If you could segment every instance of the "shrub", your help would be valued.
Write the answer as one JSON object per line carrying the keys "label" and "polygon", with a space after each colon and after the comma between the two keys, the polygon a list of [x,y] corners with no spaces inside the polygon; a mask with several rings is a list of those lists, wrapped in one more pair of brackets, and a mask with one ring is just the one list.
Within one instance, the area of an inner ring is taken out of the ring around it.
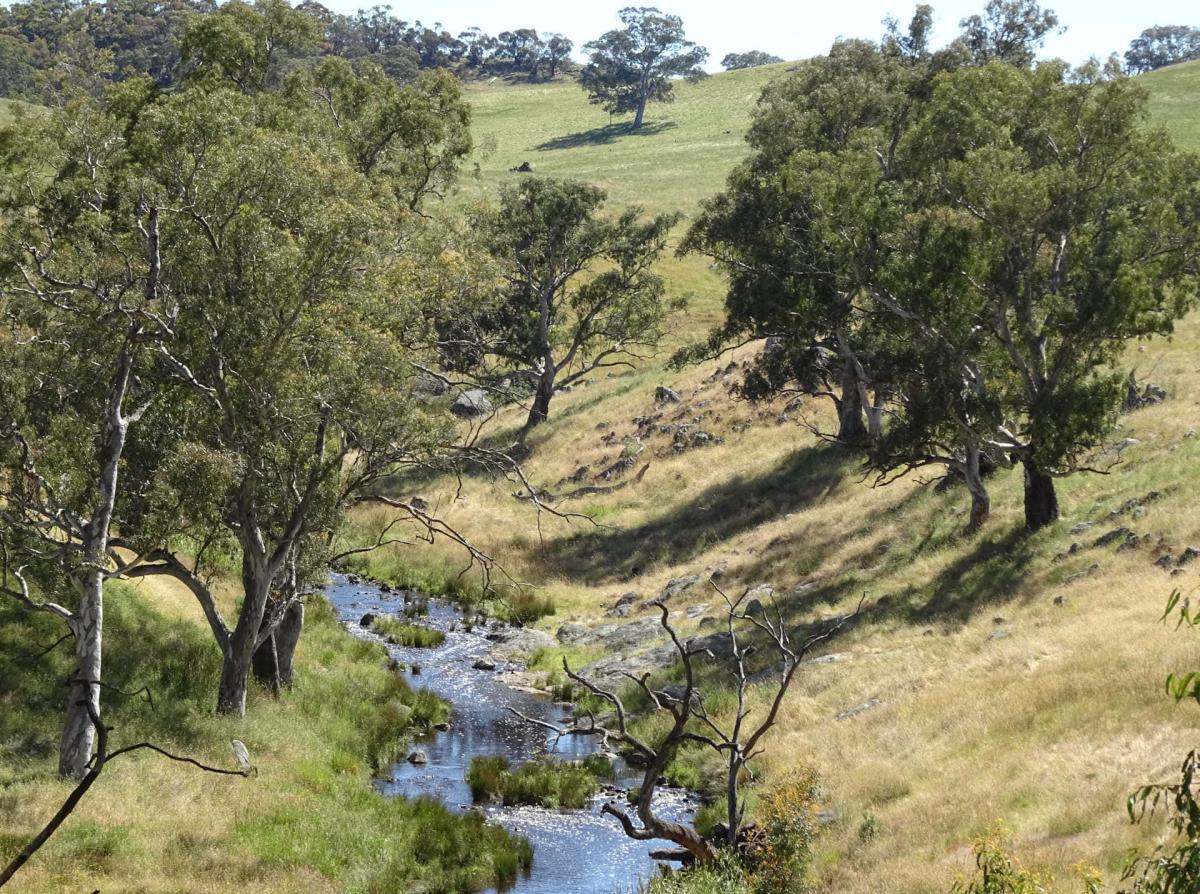
{"label": "shrub", "polygon": [[769,894],[780,891],[799,892],[810,890],[818,788],[815,771],[800,768],[786,775],[769,791],[762,794],[760,801],[759,820],[763,835],[762,845],[750,859],[750,877],[754,891]]}

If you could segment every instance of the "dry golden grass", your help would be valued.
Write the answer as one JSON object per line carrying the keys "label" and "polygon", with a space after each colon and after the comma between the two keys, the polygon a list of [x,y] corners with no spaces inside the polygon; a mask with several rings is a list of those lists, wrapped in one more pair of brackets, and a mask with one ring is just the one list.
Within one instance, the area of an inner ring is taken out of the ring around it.
{"label": "dry golden grass", "polygon": [[[825,889],[840,894],[943,892],[969,863],[971,839],[1002,819],[1012,827],[1024,862],[1066,881],[1077,863],[1097,864],[1113,883],[1128,848],[1151,841],[1161,826],[1131,827],[1123,805],[1134,785],[1168,777],[1195,739],[1192,709],[1174,706],[1162,693],[1165,675],[1194,661],[1194,643],[1157,620],[1172,587],[1195,588],[1195,573],[1174,577],[1151,564],[1161,550],[1176,554],[1200,538],[1193,494],[1200,441],[1186,435],[1200,424],[1200,380],[1193,359],[1200,344],[1200,318],[1191,317],[1173,338],[1130,347],[1127,363],[1170,390],[1168,402],[1124,417],[1114,438],[1137,438],[1110,475],[1082,475],[1060,482],[1064,521],[1031,537],[1022,531],[1020,474],[1002,471],[992,483],[994,515],[981,537],[963,536],[967,498],[961,490],[938,494],[916,476],[883,488],[862,480],[857,464],[795,423],[777,421],[783,401],[762,407],[733,400],[727,382],[707,382],[728,357],[676,375],[657,370],[628,373],[557,398],[552,421],[535,434],[526,468],[535,484],[560,493],[578,485],[558,483],[582,464],[596,472],[617,458],[637,416],[664,411],[666,422],[681,411],[725,442],[675,454],[666,435],[648,436],[634,468],[651,463],[640,485],[559,505],[591,516],[600,526],[541,515],[511,495],[510,483],[468,478],[457,502],[450,482],[424,482],[415,489],[475,542],[499,557],[511,573],[553,594],[559,613],[541,623],[550,631],[567,619],[595,620],[625,590],[655,596],[668,579],[724,566],[726,588],[772,583],[795,616],[808,618],[848,611],[867,593],[865,619],[827,648],[843,659],[810,668],[801,678],[763,766],[768,776],[800,763],[818,767],[835,820],[822,840]],[[1097,536],[1122,523],[1163,543],[1124,552],[1091,546]],[[1122,502],[1155,489],[1165,493],[1139,517],[1104,518]],[[407,549],[393,559],[416,564],[450,561],[454,553],[442,546]],[[654,385],[662,381],[684,394],[683,405],[653,406]],[[697,586],[677,603],[714,602],[714,591]],[[879,704],[848,720],[834,720],[835,714],[874,699]],[[523,416],[514,408],[497,420],[511,434]],[[1098,524],[1075,536],[1068,528],[1085,519]],[[1054,561],[1075,540],[1084,548],[1076,555]],[[819,582],[799,595],[790,588],[808,578]],[[1098,570],[1072,583],[1066,579],[1095,563]],[[819,401],[799,412],[827,413]],[[615,431],[615,446],[600,440]]]}

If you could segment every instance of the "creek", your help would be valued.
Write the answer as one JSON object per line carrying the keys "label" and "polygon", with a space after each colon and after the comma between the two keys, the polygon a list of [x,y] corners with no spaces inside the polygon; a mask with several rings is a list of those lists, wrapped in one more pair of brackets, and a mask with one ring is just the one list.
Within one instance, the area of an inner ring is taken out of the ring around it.
{"label": "creek", "polygon": [[[377,784],[385,795],[434,796],[454,810],[471,810],[471,795],[464,776],[473,756],[503,755],[516,766],[548,748],[548,732],[515,716],[509,708],[554,724],[569,718],[569,709],[543,695],[508,686],[498,673],[474,669],[472,665],[492,648],[482,624],[466,630],[460,609],[450,601],[428,598],[428,614],[413,621],[445,632],[445,642],[436,648],[406,648],[388,644],[389,653],[406,669],[402,671],[413,688],[425,688],[448,700],[454,708],[449,729],[424,736],[413,745],[426,753],[427,764],[397,762]],[[667,844],[635,841],[625,836],[614,818],[599,813],[604,800],[621,800],[625,795],[611,791],[603,792],[584,810],[555,810],[533,807],[485,806],[489,819],[528,838],[535,850],[532,871],[508,890],[517,894],[631,894],[656,870],[648,853]],[[378,637],[358,624],[365,613],[398,616],[405,604],[400,594],[337,574],[325,593],[352,634],[379,641]],[[696,807],[694,799],[682,791],[660,789],[654,805],[661,815],[682,820]],[[563,736],[552,753],[563,759],[578,759],[596,750],[598,736]],[[641,775],[617,761],[614,785],[624,789],[641,783]],[[521,669],[498,661],[497,671]]]}

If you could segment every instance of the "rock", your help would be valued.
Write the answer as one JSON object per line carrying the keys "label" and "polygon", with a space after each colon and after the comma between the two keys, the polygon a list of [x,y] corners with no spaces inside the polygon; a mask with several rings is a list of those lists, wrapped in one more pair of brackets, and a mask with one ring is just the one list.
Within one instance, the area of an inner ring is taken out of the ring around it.
{"label": "rock", "polygon": [[484,415],[493,411],[494,407],[482,389],[471,389],[460,393],[450,407],[451,412],[461,417],[468,418]]}
{"label": "rock", "polygon": [[598,642],[607,650],[613,652],[629,652],[657,641],[663,631],[658,618],[643,618],[612,628],[607,628],[598,634]]}
{"label": "rock", "polygon": [[1177,565],[1182,567],[1190,563],[1200,556],[1200,549],[1193,546],[1188,546],[1183,551],[1177,561]]}
{"label": "rock", "polygon": [[993,625],[1001,625],[1005,623],[1005,618],[997,616],[992,619]]}
{"label": "rock", "polygon": [[1054,596],[1053,603],[1056,606],[1063,606],[1065,603],[1065,597],[1062,595]]}
{"label": "rock", "polygon": [[412,389],[414,393],[432,396],[440,396],[446,394],[450,387],[449,383],[445,378],[422,371],[413,381]]}
{"label": "rock", "polygon": [[1170,569],[1176,566],[1175,560],[1169,555],[1164,554],[1154,561],[1154,565],[1163,569]]}
{"label": "rock", "polygon": [[1098,563],[1094,563],[1085,570],[1078,572],[1068,577],[1065,582],[1067,585],[1083,579],[1098,571],[1100,567]]}
{"label": "rock", "polygon": [[995,630],[987,637],[987,641],[996,641],[1007,638],[1012,634],[1006,630]]}
{"label": "rock", "polygon": [[872,698],[867,701],[837,713],[833,718],[837,721],[841,721],[853,718],[882,703],[879,698]]}
{"label": "rock", "polygon": [[497,645],[492,648],[492,656],[514,660],[523,660],[538,650],[555,646],[557,641],[543,630],[527,627],[511,627],[507,626],[487,636]]}
{"label": "rock", "polygon": [[582,624],[574,622],[570,622],[560,626],[555,635],[559,643],[566,644],[570,644],[578,642],[587,637],[589,633],[589,628]]}
{"label": "rock", "polygon": [[632,468],[635,464],[635,460],[634,456],[624,456],[600,472],[598,477],[603,480],[609,480],[620,477]]}
{"label": "rock", "polygon": [[1197,439],[1197,431],[1194,429],[1189,429],[1185,434],[1185,439]]}
{"label": "rock", "polygon": [[709,652],[713,658],[720,660],[732,657],[733,653],[733,640],[729,633],[715,633],[706,636],[693,638],[688,644],[693,648]]}
{"label": "rock", "polygon": [[472,667],[477,670],[486,671],[493,671],[497,668],[495,662],[487,658],[480,658],[473,663]]}
{"label": "rock", "polygon": [[681,403],[682,399],[681,395],[673,389],[664,385],[658,385],[655,391],[655,399],[656,403]]}
{"label": "rock", "polygon": [[689,618],[695,618],[704,614],[710,608],[708,603],[688,606],[686,610],[686,616]]}
{"label": "rock", "polygon": [[668,602],[699,583],[701,578],[698,574],[670,580],[668,582],[658,597],[659,601]]}
{"label": "rock", "polygon": [[533,173],[533,169],[528,161],[524,161],[519,165],[515,166],[510,169],[512,172],[523,173]]}
{"label": "rock", "polygon": [[699,620],[698,626],[700,629],[704,629],[717,625],[717,618],[710,616],[705,616]]}
{"label": "rock", "polygon": [[443,732],[450,730],[450,723],[445,721],[434,724],[434,729],[438,731]]}
{"label": "rock", "polygon": [[376,619],[376,615],[368,612],[363,615],[358,624],[363,628],[369,628]]}
{"label": "rock", "polygon": [[1077,535],[1083,533],[1095,526],[1093,522],[1080,522],[1070,528],[1070,534]]}
{"label": "rock", "polygon": [[1120,540],[1127,540],[1135,533],[1128,528],[1122,526],[1109,531],[1101,536],[1094,542],[1094,546],[1098,547],[1107,546]]}
{"label": "rock", "polygon": [[424,765],[428,763],[428,757],[425,751],[418,749],[410,753],[407,758],[408,762],[414,765]]}
{"label": "rock", "polygon": [[634,609],[634,605],[640,597],[638,593],[631,591],[622,595],[617,601],[606,613],[608,616],[624,617],[631,613]]}

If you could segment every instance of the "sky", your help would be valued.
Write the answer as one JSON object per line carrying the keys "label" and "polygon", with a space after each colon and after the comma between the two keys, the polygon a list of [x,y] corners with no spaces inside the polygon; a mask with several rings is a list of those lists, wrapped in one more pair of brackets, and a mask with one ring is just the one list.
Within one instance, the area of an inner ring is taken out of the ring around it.
{"label": "sky", "polygon": [[[717,70],[725,53],[760,50],[791,60],[824,53],[838,36],[878,39],[882,32],[881,20],[890,15],[907,25],[916,3],[888,0],[657,0],[660,10],[682,17],[688,38],[709,49],[709,70]],[[602,33],[620,25],[616,11],[627,5],[654,5],[654,0],[421,0],[392,0],[393,15],[407,21],[440,22],[454,35],[474,25],[492,34],[523,27],[566,34],[578,47]],[[1186,24],[1200,27],[1200,11],[1193,0],[1043,0],[1042,5],[1055,10],[1066,31],[1047,40],[1044,55],[1063,58],[1072,63],[1123,52],[1142,30],[1156,24]],[[987,0],[928,0],[934,8],[935,24],[934,46],[945,44],[957,34],[959,19],[980,11]],[[348,15],[363,7],[387,4],[387,0],[325,0],[326,6]]]}

